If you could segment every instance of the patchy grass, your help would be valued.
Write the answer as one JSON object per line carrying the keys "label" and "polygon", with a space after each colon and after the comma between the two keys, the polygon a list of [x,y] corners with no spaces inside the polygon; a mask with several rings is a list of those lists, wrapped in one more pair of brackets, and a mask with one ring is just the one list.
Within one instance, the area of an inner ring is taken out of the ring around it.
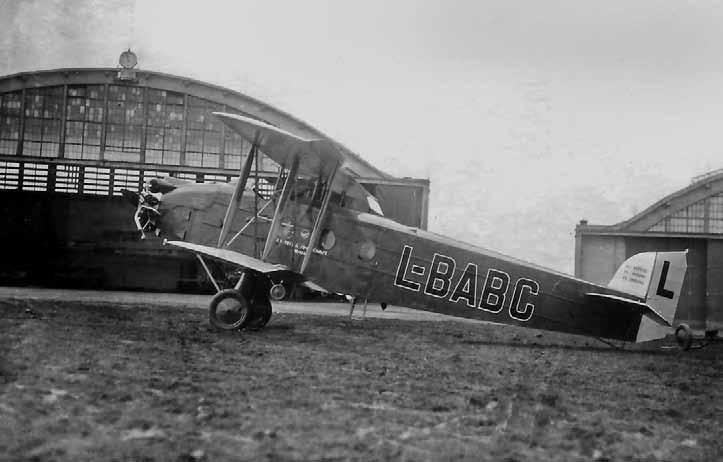
{"label": "patchy grass", "polygon": [[0,300],[0,458],[33,460],[385,460],[718,460],[722,457],[723,373],[721,344],[686,353],[656,345],[635,346],[622,352],[588,339],[501,326],[462,323],[371,320],[350,322],[343,318],[276,314],[267,328],[257,332],[216,333],[207,328],[205,311],[164,307]]}

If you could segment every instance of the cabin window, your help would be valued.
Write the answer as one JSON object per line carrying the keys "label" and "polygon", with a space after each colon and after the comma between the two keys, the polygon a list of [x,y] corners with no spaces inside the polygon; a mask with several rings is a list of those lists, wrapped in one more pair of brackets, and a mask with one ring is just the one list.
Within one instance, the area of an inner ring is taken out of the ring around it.
{"label": "cabin window", "polygon": [[336,240],[335,235],[333,231],[329,229],[324,229],[321,234],[319,242],[322,249],[325,250],[329,250],[334,247]]}

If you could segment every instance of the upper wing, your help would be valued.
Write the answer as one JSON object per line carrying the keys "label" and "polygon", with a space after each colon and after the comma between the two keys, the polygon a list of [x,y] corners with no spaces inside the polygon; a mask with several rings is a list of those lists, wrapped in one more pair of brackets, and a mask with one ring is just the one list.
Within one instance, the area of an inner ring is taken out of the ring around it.
{"label": "upper wing", "polygon": [[165,243],[207,256],[221,260],[264,273],[270,273],[280,271],[287,271],[289,268],[283,265],[269,263],[232,250],[207,246],[180,241],[166,241]]}
{"label": "upper wing", "polygon": [[251,143],[257,143],[260,149],[269,157],[279,164],[288,167],[294,155],[300,155],[299,173],[303,175],[316,176],[331,171],[335,161],[339,161],[343,164],[345,159],[341,153],[331,142],[320,139],[306,139],[261,121],[240,115],[218,112],[213,112],[215,116],[220,118],[224,123]]}
{"label": "upper wing", "polygon": [[368,197],[374,197],[354,179],[359,177],[355,170],[364,168],[357,159],[338,149],[333,142],[323,139],[306,139],[258,120],[239,115],[219,112],[212,113],[218,117],[229,127],[251,143],[256,143],[262,152],[280,165],[285,167],[289,166],[294,156],[299,156],[299,175],[315,178],[328,176],[338,163],[339,168],[334,181],[333,190],[364,200]]}

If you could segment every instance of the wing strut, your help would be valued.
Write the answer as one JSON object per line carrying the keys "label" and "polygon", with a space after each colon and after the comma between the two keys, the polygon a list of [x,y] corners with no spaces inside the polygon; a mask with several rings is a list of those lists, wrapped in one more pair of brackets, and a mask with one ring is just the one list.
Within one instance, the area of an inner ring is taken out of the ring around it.
{"label": "wing strut", "polygon": [[258,144],[254,142],[250,149],[242,169],[237,186],[230,201],[225,215],[223,225],[219,237],[217,247],[221,248],[225,242],[229,232],[237,210],[239,209],[244,190],[249,177],[253,161],[256,156],[256,152],[258,148]]}
{"label": "wing strut", "polygon": [[[284,169],[280,167],[274,186],[272,195],[260,209],[256,201],[258,197],[258,190],[256,190],[257,194],[255,195],[255,215],[224,245],[229,248],[233,242],[252,224],[254,224],[254,237],[257,238],[258,234],[256,226],[259,219],[263,218],[264,220],[271,221],[271,218],[260,215],[264,210],[275,201],[275,199],[278,194],[278,187],[281,181]],[[257,171],[255,176],[258,180],[258,160],[257,158],[255,164]],[[258,254],[257,250],[255,250],[254,255]]]}
{"label": "wing strut", "polygon": [[321,207],[314,223],[305,254],[301,265],[300,272],[303,274],[308,264],[314,248],[319,237],[320,232],[332,193],[334,180],[340,164],[336,162],[333,169],[328,177]]}
{"label": "wing strut", "polygon": [[266,260],[270,253],[275,242],[278,232],[281,220],[281,215],[286,202],[290,194],[291,187],[291,183],[296,181],[296,177],[299,165],[299,155],[294,155],[292,162],[291,167],[286,178],[282,192],[278,202],[276,208],[265,244],[261,260]]}

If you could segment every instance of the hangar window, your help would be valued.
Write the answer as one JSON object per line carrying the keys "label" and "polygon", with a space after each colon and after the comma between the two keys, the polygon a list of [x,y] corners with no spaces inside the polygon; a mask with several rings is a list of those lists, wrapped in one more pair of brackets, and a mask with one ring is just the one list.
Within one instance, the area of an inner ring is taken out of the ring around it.
{"label": "hangar window", "polygon": [[267,199],[273,196],[275,184],[274,183],[262,178],[257,178],[255,186],[256,190],[263,198]]}
{"label": "hangar window", "polygon": [[17,189],[19,180],[20,164],[15,162],[0,162],[0,190],[9,189]]}
{"label": "hangar window", "polygon": [[705,220],[706,200],[704,199],[675,212],[663,219],[650,228],[649,231],[683,233],[702,233],[706,232],[705,225]]}
{"label": "hangar window", "polygon": [[222,129],[220,121],[211,114],[215,111],[223,111],[223,106],[200,98],[188,96],[188,129],[186,141],[186,165],[219,168],[219,154],[221,150],[221,133]]}
{"label": "hangar window", "polygon": [[204,182],[209,183],[227,183],[230,181],[230,177],[227,175],[223,175],[205,174],[204,177]]}
{"label": "hangar window", "polygon": [[22,92],[10,92],[8,93],[0,94],[0,154],[15,155],[17,151],[17,146],[19,137],[22,96]]}
{"label": "hangar window", "polygon": [[106,128],[105,159],[115,161],[140,162],[140,150],[142,142],[145,105],[143,103],[143,88],[137,87],[129,87],[114,85],[110,85],[108,91],[108,123]]}
{"label": "hangar window", "polygon": [[25,155],[44,157],[57,157],[59,148],[63,95],[63,86],[54,87],[32,88],[26,90],[25,103],[25,119],[23,153]]}
{"label": "hangar window", "polygon": [[242,152],[245,155],[251,147],[236,133],[230,130],[225,130],[225,153],[224,168],[229,169],[240,169]]}
{"label": "hangar window", "polygon": [[183,172],[179,172],[173,176],[179,179],[193,181],[198,183],[202,183],[203,182],[200,176],[195,173]]}
{"label": "hangar window", "polygon": [[113,195],[122,195],[121,189],[127,189],[133,191],[138,191],[140,180],[140,171],[128,169],[116,169],[112,172],[113,178]]}
{"label": "hangar window", "polygon": [[146,162],[158,164],[176,165],[180,164],[180,159],[182,132],[184,125],[184,94],[155,89],[148,89],[148,101],[146,131],[147,135],[146,148]]}
{"label": "hangar window", "polygon": [[46,164],[25,163],[23,167],[23,171],[22,184],[21,188],[26,191],[46,191],[48,182],[48,165]]}
{"label": "hangar window", "polygon": [[56,169],[55,190],[56,192],[71,193],[79,193],[80,179],[82,166],[76,165],[57,165]]}
{"label": "hangar window", "polygon": [[103,117],[104,111],[104,87],[99,85],[92,85],[88,86],[70,86],[68,90],[66,110],[65,147],[65,158],[95,160],[100,158],[100,149]]}
{"label": "hangar window", "polygon": [[719,194],[709,197],[709,233],[723,233],[723,194]]}
{"label": "hangar window", "polygon": [[153,179],[166,177],[170,175],[170,172],[164,171],[160,171],[146,170],[141,172],[143,184],[147,184]]}
{"label": "hangar window", "polygon": [[102,195],[108,195],[110,188],[110,169],[106,168],[86,167],[84,172],[83,183],[83,192],[87,194]]}

